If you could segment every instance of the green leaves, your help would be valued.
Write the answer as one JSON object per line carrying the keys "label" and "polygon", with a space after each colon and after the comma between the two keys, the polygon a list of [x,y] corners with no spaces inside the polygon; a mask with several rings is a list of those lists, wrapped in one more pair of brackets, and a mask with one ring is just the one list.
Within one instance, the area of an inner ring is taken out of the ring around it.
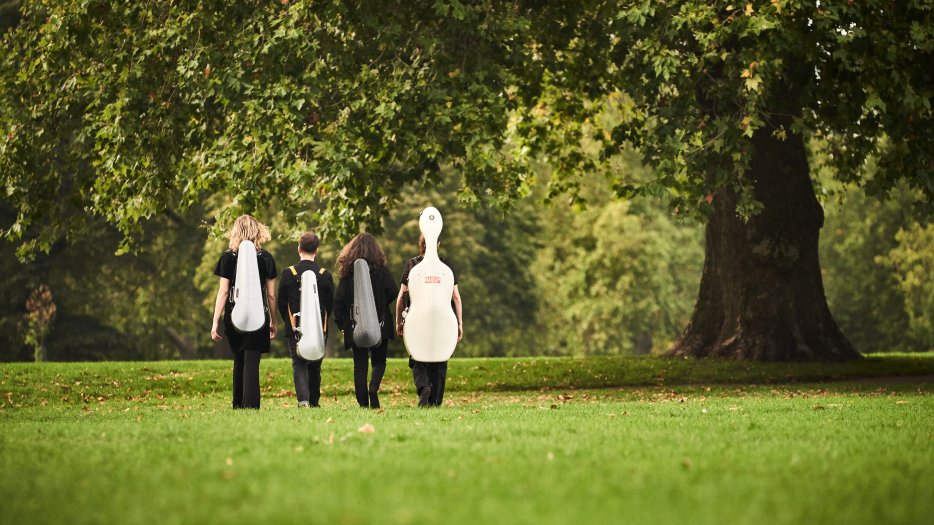
{"label": "green leaves", "polygon": [[[66,207],[104,218],[128,235],[155,213],[221,196],[215,221],[273,206],[296,223],[299,211],[323,232],[345,238],[365,224],[375,228],[407,183],[438,181],[438,166],[448,162],[464,175],[464,194],[499,204],[522,194],[531,161],[541,153],[554,160],[558,193],[622,147],[634,147],[657,173],[676,206],[703,211],[706,192],[726,184],[741,192],[756,132],[775,134],[780,118],[796,121],[780,133],[820,134],[835,144],[830,161],[842,177],[859,178],[865,158],[877,155],[885,168],[874,182],[883,190],[904,174],[930,199],[934,190],[930,67],[934,38],[931,5],[913,2],[898,10],[839,2],[773,1],[728,4],[588,1],[504,5],[441,0],[429,4],[391,1],[375,9],[367,3],[270,2],[259,5],[172,2],[107,5],[68,0],[25,2],[21,24],[5,34],[0,60],[0,179],[7,199],[20,213],[14,225],[3,225],[9,238],[25,235],[44,247],[73,226],[57,219]],[[622,95],[626,103],[612,112],[603,110]],[[623,186],[637,193],[640,185],[629,180]]]}
{"label": "green leaves", "polygon": [[[702,258],[701,236],[695,225],[686,226],[674,223],[656,198],[649,201],[647,193],[666,189],[663,185],[649,183],[643,186],[646,197],[623,203],[600,189],[604,181],[597,179],[585,181],[581,191],[587,199],[587,207],[570,214],[568,207],[558,203],[543,214],[541,246],[533,267],[543,306],[540,310],[548,340],[562,353],[577,355],[646,353],[665,350],[680,332],[689,316]],[[631,157],[620,164],[634,161]]]}
{"label": "green leaves", "polygon": [[[221,1],[192,6],[174,3],[93,8],[82,14],[75,1],[50,5],[55,17],[39,14],[40,4],[32,5],[20,26],[8,36],[14,47],[2,56],[5,78],[17,79],[0,90],[4,129],[19,129],[28,140],[2,144],[5,185],[44,173],[52,180],[69,179],[59,190],[130,236],[140,222],[167,208],[183,208],[217,193],[236,205],[218,209],[217,221],[272,206],[293,218],[300,211],[325,234],[352,235],[363,223],[377,229],[387,206],[409,181],[436,177],[437,167],[447,157],[466,173],[478,195],[508,195],[515,192],[516,165],[498,156],[507,117],[502,87],[507,84],[510,51],[501,45],[511,30],[511,10],[440,2],[432,9],[401,3],[376,10],[360,5],[296,3],[230,7]],[[30,203],[53,199],[51,192],[41,196],[34,184],[7,192],[22,215],[17,231],[36,223],[44,233],[67,227],[52,214],[38,213]],[[67,71],[68,89],[58,90]]]}
{"label": "green leaves", "polygon": [[[590,106],[565,101],[565,93],[585,93],[590,101],[601,101],[621,91],[632,99],[638,118],[617,123],[606,149],[631,144],[672,190],[673,205],[703,209],[707,188],[728,185],[740,193],[745,213],[756,209],[754,195],[744,195],[753,185],[744,180],[754,137],[760,132],[786,140],[790,134],[830,137],[837,146],[831,160],[841,178],[865,178],[862,168],[866,158],[880,156],[888,168],[873,177],[881,192],[905,176],[931,200],[934,194],[926,190],[934,179],[931,138],[932,116],[930,102],[934,80],[930,68],[910,66],[930,62],[934,41],[931,4],[913,3],[900,10],[848,2],[816,3],[778,1],[734,4],[633,2],[622,5],[612,2],[592,1],[575,9],[546,6],[535,23],[537,51],[549,72],[541,78],[554,89],[543,88],[536,107],[545,106],[563,123],[537,127],[530,135],[538,145],[554,130],[594,116]],[[560,173],[570,178],[591,171],[590,160],[561,155]],[[625,184],[628,196],[640,192],[638,185]],[[546,146],[550,155],[559,155],[561,146]],[[563,20],[549,26],[547,19]],[[791,118],[792,126],[778,121]]]}

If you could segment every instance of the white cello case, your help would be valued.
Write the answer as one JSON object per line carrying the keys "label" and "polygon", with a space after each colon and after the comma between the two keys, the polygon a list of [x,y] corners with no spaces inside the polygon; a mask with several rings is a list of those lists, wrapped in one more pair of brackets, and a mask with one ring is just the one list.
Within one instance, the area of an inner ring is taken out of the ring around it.
{"label": "white cello case", "polygon": [[408,352],[416,361],[427,362],[443,362],[449,360],[454,351],[457,343],[458,328],[456,315],[451,306],[454,284],[454,278],[452,270],[440,260],[437,249],[438,241],[443,225],[441,214],[435,207],[427,207],[420,215],[419,226],[426,243],[426,252],[422,261],[410,270],[408,281],[408,291],[411,303],[405,319],[403,330],[403,338]]}
{"label": "white cello case", "polygon": [[298,354],[305,360],[314,361],[323,359],[325,351],[325,340],[323,330],[323,321],[321,316],[317,282],[317,278],[314,272],[306,271],[301,274],[300,284],[301,288],[300,297],[300,306],[298,331],[302,334],[297,345]]}
{"label": "white cello case", "polygon": [[231,314],[231,321],[235,329],[241,332],[253,332],[262,328],[266,322],[266,314],[263,301],[257,258],[257,251],[255,246],[250,240],[243,240],[238,247],[237,266],[234,288],[231,292],[234,305]]}

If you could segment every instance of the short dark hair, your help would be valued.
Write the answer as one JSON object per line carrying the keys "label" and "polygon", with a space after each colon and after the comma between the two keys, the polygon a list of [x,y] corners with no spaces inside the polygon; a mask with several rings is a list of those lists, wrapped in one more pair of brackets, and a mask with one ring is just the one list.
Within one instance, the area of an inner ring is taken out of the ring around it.
{"label": "short dark hair", "polygon": [[302,252],[309,254],[315,253],[319,246],[320,240],[314,232],[309,232],[304,233],[299,240],[299,247]]}

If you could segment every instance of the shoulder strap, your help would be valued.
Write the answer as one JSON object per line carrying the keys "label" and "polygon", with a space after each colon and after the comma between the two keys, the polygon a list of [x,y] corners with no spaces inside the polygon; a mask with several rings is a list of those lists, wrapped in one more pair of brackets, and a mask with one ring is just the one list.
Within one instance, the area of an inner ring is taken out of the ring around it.
{"label": "shoulder strap", "polygon": [[294,277],[299,288],[299,291],[301,288],[301,284],[300,275],[297,271],[295,267],[295,265],[289,267],[289,269]]}
{"label": "shoulder strap", "polygon": [[[291,310],[291,306],[287,304],[287,308],[289,317],[290,324],[294,332],[297,328],[297,324],[294,316]],[[295,278],[298,285],[301,290],[301,284],[299,279],[299,275],[294,265],[288,267],[288,268]]]}

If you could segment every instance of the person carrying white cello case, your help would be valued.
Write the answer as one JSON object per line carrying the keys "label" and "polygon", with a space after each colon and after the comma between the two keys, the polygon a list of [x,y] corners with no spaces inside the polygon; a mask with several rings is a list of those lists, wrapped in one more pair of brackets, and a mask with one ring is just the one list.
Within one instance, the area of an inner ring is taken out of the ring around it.
{"label": "person carrying white cello case", "polygon": [[300,237],[297,249],[300,261],[281,272],[277,307],[285,325],[285,342],[291,358],[296,396],[299,407],[319,407],[321,380],[321,365],[324,357],[327,333],[327,321],[332,309],[334,286],[332,274],[316,262],[320,240],[314,232],[306,232]]}
{"label": "person carrying white cello case", "polygon": [[[221,256],[213,273],[220,278],[213,319],[212,340],[219,341],[226,338],[234,357],[233,380],[233,408],[260,408],[259,367],[261,354],[270,352],[270,340],[276,336],[276,323],[269,306],[275,302],[275,290],[276,266],[273,257],[260,247],[263,242],[271,240],[268,228],[249,215],[241,215],[227,234],[230,240],[229,247]],[[223,315],[224,337],[220,335],[219,328],[222,311]]]}
{"label": "person carrying white cello case", "polygon": [[409,260],[403,269],[400,290],[396,303],[396,333],[402,335],[411,359],[409,363],[419,399],[417,404],[421,407],[441,406],[446,382],[447,362],[463,335],[462,308],[456,273],[452,267],[438,255],[439,238],[444,224],[440,213],[435,207],[427,207],[420,215],[419,224],[421,232],[419,243],[420,255]]}

